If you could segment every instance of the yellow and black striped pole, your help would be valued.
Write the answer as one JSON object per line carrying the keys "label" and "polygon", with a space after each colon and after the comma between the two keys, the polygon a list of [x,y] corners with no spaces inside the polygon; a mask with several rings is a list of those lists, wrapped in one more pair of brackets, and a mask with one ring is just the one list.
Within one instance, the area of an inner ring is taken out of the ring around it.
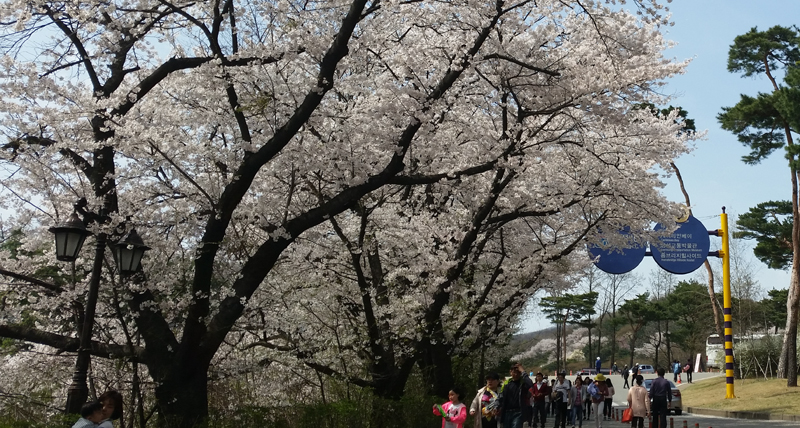
{"label": "yellow and black striped pole", "polygon": [[735,398],[734,391],[734,370],[733,347],[732,314],[730,275],[730,260],[729,245],[728,222],[727,215],[725,212],[725,207],[722,207],[721,221],[722,249],[721,253],[723,264],[723,300],[725,355],[726,385],[726,399]]}

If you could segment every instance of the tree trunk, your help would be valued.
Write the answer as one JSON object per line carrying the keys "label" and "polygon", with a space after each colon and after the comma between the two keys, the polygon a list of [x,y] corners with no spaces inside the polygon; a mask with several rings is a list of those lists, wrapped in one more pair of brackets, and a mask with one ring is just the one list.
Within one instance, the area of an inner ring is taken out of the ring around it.
{"label": "tree trunk", "polygon": [[[597,333],[596,348],[596,355],[593,357],[597,357],[601,356],[602,348],[602,326],[604,315],[598,318]],[[590,357],[590,361],[594,361],[594,359]]]}
{"label": "tree trunk", "polygon": [[561,340],[562,336],[561,331],[561,323],[560,321],[556,323],[556,353],[555,351],[556,357],[556,370],[560,369],[561,357]]}
{"label": "tree trunk", "polygon": [[[792,240],[793,256],[791,277],[787,302],[787,315],[784,339],[778,366],[778,378],[787,378],[787,386],[797,386],[797,343],[798,309],[800,305],[800,253],[800,202],[798,198],[798,172],[794,165],[796,156],[792,155],[790,161],[792,185],[792,203],[793,217]],[[786,127],[787,143],[791,149],[793,141],[787,125]]]}
{"label": "tree trunk", "polygon": [[563,353],[562,351],[563,363],[562,369],[566,371],[567,363],[567,344],[566,340],[567,334],[567,317],[565,317],[563,322],[562,333],[563,338],[562,341]]}
{"label": "tree trunk", "polygon": [[795,250],[789,293],[787,301],[787,317],[783,343],[778,366],[778,378],[787,378],[787,386],[797,386],[797,359],[796,359],[798,324],[798,304],[800,300],[800,293],[798,293],[798,274],[799,276],[797,258],[799,253]]}
{"label": "tree trunk", "polygon": [[[452,362],[448,347],[444,345],[444,338],[433,338],[435,344],[428,340],[422,350],[422,354],[419,365],[426,383],[429,393],[438,397],[447,397],[450,390],[454,384],[454,379],[452,371]],[[384,398],[399,398],[402,394],[405,382],[399,382],[395,381],[390,385],[381,387],[381,391],[376,391],[376,394]],[[378,385],[385,382],[377,382]]]}
{"label": "tree trunk", "polygon": [[586,356],[588,364],[589,363],[591,363],[593,354],[592,351],[592,336],[591,327],[587,327],[588,335],[588,355]]}
{"label": "tree trunk", "polygon": [[630,368],[633,369],[634,365],[634,357],[635,349],[636,335],[638,331],[638,329],[632,329],[630,343],[629,349],[630,353]]}
{"label": "tree trunk", "polygon": [[708,290],[709,294],[710,302],[713,312],[716,331],[720,338],[724,338],[724,333],[721,322],[721,317],[719,311],[719,303],[715,292],[714,285],[714,280],[713,271],[707,259],[704,263],[708,274]]}
{"label": "tree trunk", "polygon": [[168,377],[158,384],[155,390],[155,395],[159,409],[158,416],[158,426],[173,428],[191,428],[202,425],[208,421],[208,378],[207,373],[208,367],[204,364],[197,364],[185,367],[173,367]]}
{"label": "tree trunk", "polygon": [[655,346],[654,367],[659,367],[659,354],[662,341],[663,334],[662,333],[662,326],[661,321],[657,321],[657,335],[658,337]]}
{"label": "tree trunk", "polygon": [[671,363],[674,359],[672,354],[670,336],[669,324],[669,320],[665,320],[665,324],[666,334],[665,338],[666,356],[667,361]]}
{"label": "tree trunk", "polygon": [[[616,308],[618,299],[617,297],[618,287],[614,286],[612,290],[612,296],[611,307],[612,311],[611,318],[611,324],[612,328],[611,337],[611,356],[609,360],[610,368],[615,364],[616,354],[616,341],[617,337],[616,335],[618,328],[618,320],[616,314]],[[622,284],[620,281],[620,285]]]}

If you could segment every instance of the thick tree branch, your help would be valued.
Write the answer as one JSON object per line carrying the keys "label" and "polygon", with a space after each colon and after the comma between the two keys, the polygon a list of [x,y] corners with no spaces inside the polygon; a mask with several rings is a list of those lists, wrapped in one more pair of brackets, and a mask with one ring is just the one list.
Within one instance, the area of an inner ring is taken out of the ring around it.
{"label": "thick tree branch", "polygon": [[559,72],[549,70],[526,63],[517,59],[513,57],[501,54],[495,53],[493,54],[488,54],[483,57],[484,60],[493,59],[499,59],[507,61],[520,66],[526,69],[549,75],[549,76],[556,77],[560,76]]}
{"label": "thick tree branch", "polygon": [[[30,327],[19,325],[7,324],[5,325],[0,325],[0,337],[15,339],[49,346],[64,352],[77,352],[80,345],[80,339],[47,332]],[[123,358],[129,361],[143,363],[147,363],[146,352],[144,348],[125,345],[110,344],[92,341],[90,353],[94,356],[110,359],[113,358]]]}
{"label": "thick tree branch", "polygon": [[53,294],[58,294],[62,292],[62,288],[54,284],[23,274],[15,272],[0,268],[0,275],[8,276],[9,277],[26,282],[33,285],[44,288],[49,291]]}

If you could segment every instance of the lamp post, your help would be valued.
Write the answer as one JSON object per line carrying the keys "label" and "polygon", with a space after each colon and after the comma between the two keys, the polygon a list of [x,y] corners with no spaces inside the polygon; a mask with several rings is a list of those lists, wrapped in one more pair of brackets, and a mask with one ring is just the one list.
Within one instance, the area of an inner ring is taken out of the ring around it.
{"label": "lamp post", "polygon": [[480,369],[478,383],[478,389],[483,385],[485,376],[485,347],[486,349],[485,340],[485,336],[488,331],[488,327],[483,320],[479,325],[479,340],[481,340]]}
{"label": "lamp post", "polygon": [[[103,261],[108,235],[102,232],[97,234],[95,245],[95,251],[84,316],[81,327],[79,348],[72,380],[67,393],[66,414],[78,414],[88,397],[87,375],[90,362],[91,341]],[[74,212],[68,221],[58,226],[47,229],[55,235],[57,260],[72,262],[73,278],[74,280],[74,263],[85,239],[91,232],[87,231],[84,224]],[[140,262],[144,253],[149,247],[145,246],[138,234],[132,229],[128,236],[115,246],[115,254],[121,254],[117,259],[119,272],[130,272],[138,270]],[[120,265],[120,261],[128,263],[124,266]]]}

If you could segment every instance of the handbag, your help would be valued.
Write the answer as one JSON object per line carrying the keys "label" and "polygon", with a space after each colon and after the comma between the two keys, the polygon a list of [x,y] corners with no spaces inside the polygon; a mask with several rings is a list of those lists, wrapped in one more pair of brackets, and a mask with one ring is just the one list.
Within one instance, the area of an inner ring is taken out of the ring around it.
{"label": "handbag", "polygon": [[624,409],[621,421],[623,423],[630,423],[632,420],[632,408],[629,407],[629,408]]}

